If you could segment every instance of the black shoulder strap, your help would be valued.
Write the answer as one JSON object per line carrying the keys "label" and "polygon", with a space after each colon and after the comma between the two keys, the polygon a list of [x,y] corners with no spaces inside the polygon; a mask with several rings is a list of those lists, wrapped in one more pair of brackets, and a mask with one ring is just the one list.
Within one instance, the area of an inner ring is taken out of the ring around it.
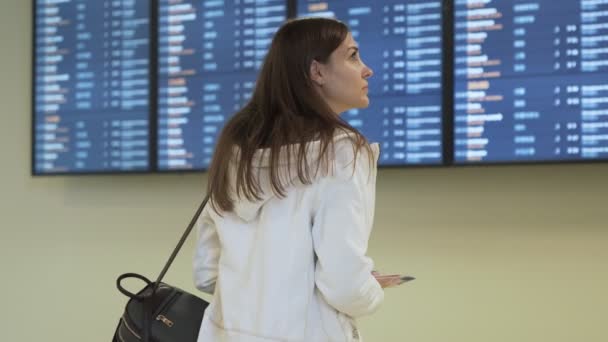
{"label": "black shoulder strap", "polygon": [[160,283],[174,260],[193,228],[207,203],[209,199],[209,196],[206,196],[193,217],[174,250],[165,265],[163,269],[157,278],[152,292],[150,293],[154,293],[157,289]]}
{"label": "black shoulder strap", "polygon": [[122,285],[122,281],[125,279],[134,278],[139,279],[145,282],[148,287],[153,283],[148,279],[140,274],[132,273],[126,273],[121,275],[117,278],[116,285],[120,292],[132,299],[144,300],[146,298],[153,295],[156,291],[160,283],[189,235],[207,203],[210,196],[206,196],[182,236],[165,265],[153,286],[152,291],[145,294],[135,294],[125,289]]}

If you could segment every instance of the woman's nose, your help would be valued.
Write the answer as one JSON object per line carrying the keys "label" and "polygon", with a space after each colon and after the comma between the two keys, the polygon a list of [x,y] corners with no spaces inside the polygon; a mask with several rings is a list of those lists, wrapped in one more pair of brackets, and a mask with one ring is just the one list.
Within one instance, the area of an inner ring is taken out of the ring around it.
{"label": "woman's nose", "polygon": [[372,76],[373,74],[373,70],[367,66],[365,66],[363,72],[363,78],[366,79]]}

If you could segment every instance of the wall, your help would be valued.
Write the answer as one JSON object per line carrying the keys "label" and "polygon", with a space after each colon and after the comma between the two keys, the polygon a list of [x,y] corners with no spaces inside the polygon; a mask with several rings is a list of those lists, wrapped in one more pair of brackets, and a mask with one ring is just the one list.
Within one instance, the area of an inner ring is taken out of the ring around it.
{"label": "wall", "polygon": [[[470,342],[529,341],[607,341],[606,319],[608,312],[608,227],[604,202],[608,194],[607,164],[580,165],[452,168],[446,169],[382,169],[378,175],[376,225],[369,251],[381,271],[405,272],[419,279],[401,288],[387,290],[385,305],[374,315],[360,321],[366,341]],[[31,90],[31,3],[23,0],[4,0],[0,20],[2,51],[0,55],[0,143],[2,177],[0,181],[0,258],[2,305],[0,320],[3,341],[109,341],[126,300],[115,288],[114,279],[122,272],[135,271],[155,277],[201,198],[205,174],[104,176],[31,178],[30,174]],[[191,239],[166,279],[193,292],[190,273]]]}

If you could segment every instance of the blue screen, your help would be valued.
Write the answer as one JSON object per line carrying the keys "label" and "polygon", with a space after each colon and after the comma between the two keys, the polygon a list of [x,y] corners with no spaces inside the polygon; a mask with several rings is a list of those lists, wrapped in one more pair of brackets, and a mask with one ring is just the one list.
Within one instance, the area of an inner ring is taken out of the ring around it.
{"label": "blue screen", "polygon": [[521,0],[507,1],[485,0],[455,0],[455,91],[454,106],[455,114],[454,141],[455,163],[514,162],[608,159],[608,1],[598,0],[559,1],[551,0]]}
{"label": "blue screen", "polygon": [[351,124],[358,129],[372,142],[379,142],[381,147],[380,165],[394,165],[439,164],[443,162],[442,144],[442,1],[416,0],[405,1],[393,0],[337,0],[333,1],[299,0],[298,5],[298,17],[319,16],[336,18],[347,24],[359,46],[362,60],[375,72],[369,80],[370,107],[360,110],[352,110],[341,115]]}
{"label": "blue screen", "polygon": [[36,0],[35,5],[34,47],[33,172],[39,174],[132,171],[145,171],[149,169],[148,144],[149,122],[149,8],[146,1],[110,0],[103,1]]}
{"label": "blue screen", "polygon": [[172,170],[205,169],[209,166],[217,138],[225,122],[250,99],[258,72],[274,35],[286,19],[287,9],[285,0],[207,0],[191,1],[159,0],[159,49],[158,140],[158,168],[162,171]]}

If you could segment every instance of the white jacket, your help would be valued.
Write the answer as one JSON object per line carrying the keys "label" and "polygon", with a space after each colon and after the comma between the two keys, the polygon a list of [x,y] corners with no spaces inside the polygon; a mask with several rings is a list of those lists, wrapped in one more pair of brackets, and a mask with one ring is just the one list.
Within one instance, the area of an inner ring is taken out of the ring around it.
{"label": "white jacket", "polygon": [[[254,159],[264,191],[263,200],[256,202],[241,200],[236,202],[234,212],[218,215],[209,206],[203,212],[198,222],[199,235],[194,258],[194,276],[196,288],[214,295],[205,313],[199,335],[198,342],[268,342],[273,341],[306,342],[340,342],[361,341],[354,318],[374,312],[383,300],[385,293],[372,275],[373,263],[366,253],[373,220],[375,197],[376,165],[379,153],[378,144],[372,144],[374,165],[370,170],[367,152],[362,148],[353,170],[354,155],[352,145],[346,134],[335,137],[335,168],[333,174],[317,177],[311,185],[293,185],[286,188],[286,197],[280,198],[273,194],[268,181],[269,159],[262,149],[257,152]],[[308,156],[316,156],[320,143],[316,141],[309,144]]]}

